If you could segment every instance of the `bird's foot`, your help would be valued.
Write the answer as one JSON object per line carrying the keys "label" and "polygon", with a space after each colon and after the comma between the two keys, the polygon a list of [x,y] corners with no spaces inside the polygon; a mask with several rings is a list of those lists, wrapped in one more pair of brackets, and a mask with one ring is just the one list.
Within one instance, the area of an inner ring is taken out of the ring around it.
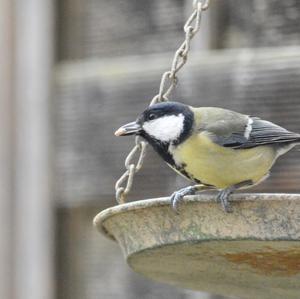
{"label": "bird's foot", "polygon": [[247,180],[231,186],[220,191],[217,197],[217,201],[221,202],[221,204],[223,208],[224,211],[228,213],[232,213],[233,211],[233,210],[228,200],[229,200],[230,195],[236,190],[240,188],[241,188],[253,185],[253,181],[251,180]]}
{"label": "bird's foot", "polygon": [[184,196],[189,195],[193,195],[196,193],[197,189],[195,186],[188,186],[190,187],[183,188],[179,190],[174,192],[171,196],[170,199],[173,210],[177,213],[178,213],[178,203],[182,200]]}
{"label": "bird's foot", "polygon": [[232,191],[232,189],[230,188],[225,189],[221,190],[217,196],[217,202],[218,200],[221,204],[223,209],[226,213],[232,213],[233,211],[233,210],[228,200],[230,195],[231,195]]}

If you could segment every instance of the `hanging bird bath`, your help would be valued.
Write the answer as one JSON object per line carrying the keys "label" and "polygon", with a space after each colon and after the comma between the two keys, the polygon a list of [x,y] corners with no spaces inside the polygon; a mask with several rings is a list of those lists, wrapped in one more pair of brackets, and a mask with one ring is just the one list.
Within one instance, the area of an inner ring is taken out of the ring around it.
{"label": "hanging bird bath", "polygon": [[299,298],[300,290],[300,195],[282,194],[239,194],[232,197],[234,212],[230,214],[223,211],[219,204],[215,203],[215,195],[207,195],[187,196],[180,205],[178,215],[171,209],[169,199],[165,198],[151,199],[123,204],[104,210],[95,217],[94,224],[102,234],[114,240],[119,244],[130,267],[135,271],[147,277],[158,281],[172,284],[180,287],[225,295],[237,296],[243,298]]}
{"label": "hanging bird bath", "polygon": [[[95,217],[94,224],[102,234],[114,240],[119,244],[130,267],[135,271],[155,280],[190,289],[244,298],[282,299],[299,298],[300,290],[300,195],[280,194],[241,194],[232,196],[234,213],[224,213],[220,205],[215,202],[216,195],[208,195],[186,196],[180,204],[178,215],[171,207],[169,198],[152,199],[126,203],[126,198],[132,187],[134,175],[141,169],[145,155],[146,143],[136,136],[135,145],[125,160],[126,170],[116,183],[116,198],[120,205],[104,210]],[[153,97],[150,105],[167,100],[178,81],[178,73],[187,61],[192,39],[199,30],[202,12],[208,9],[210,1],[194,0],[192,13],[184,25],[185,39],[175,53],[170,70],[163,73],[158,94]]]}

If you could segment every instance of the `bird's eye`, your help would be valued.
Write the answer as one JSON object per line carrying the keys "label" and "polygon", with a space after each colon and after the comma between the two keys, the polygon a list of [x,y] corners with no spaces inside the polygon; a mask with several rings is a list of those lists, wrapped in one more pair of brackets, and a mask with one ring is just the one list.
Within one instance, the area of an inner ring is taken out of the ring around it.
{"label": "bird's eye", "polygon": [[156,117],[156,115],[152,113],[150,115],[149,113],[148,119],[150,120],[154,120]]}

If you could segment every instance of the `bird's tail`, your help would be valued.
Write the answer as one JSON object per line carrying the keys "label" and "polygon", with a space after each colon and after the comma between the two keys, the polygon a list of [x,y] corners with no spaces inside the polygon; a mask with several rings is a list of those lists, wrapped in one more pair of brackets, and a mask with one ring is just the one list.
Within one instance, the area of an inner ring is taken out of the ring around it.
{"label": "bird's tail", "polygon": [[[294,146],[296,147],[300,146],[300,137],[299,139],[295,141]],[[296,151],[300,151],[300,148],[296,148]]]}

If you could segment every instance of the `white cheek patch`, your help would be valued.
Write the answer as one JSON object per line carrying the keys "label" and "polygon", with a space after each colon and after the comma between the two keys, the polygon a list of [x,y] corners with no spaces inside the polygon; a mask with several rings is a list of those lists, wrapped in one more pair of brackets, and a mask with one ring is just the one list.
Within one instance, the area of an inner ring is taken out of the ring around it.
{"label": "white cheek patch", "polygon": [[178,115],[171,115],[165,116],[149,121],[148,121],[143,124],[143,128],[147,134],[162,142],[169,142],[178,139],[183,130],[184,124],[184,117],[183,113]]}

